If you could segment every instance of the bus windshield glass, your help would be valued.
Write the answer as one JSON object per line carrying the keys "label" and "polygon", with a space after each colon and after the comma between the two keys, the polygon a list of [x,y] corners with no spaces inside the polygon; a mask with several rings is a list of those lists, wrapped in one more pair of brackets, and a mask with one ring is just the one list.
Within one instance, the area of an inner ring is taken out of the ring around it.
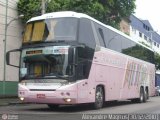
{"label": "bus windshield glass", "polygon": [[[66,79],[68,80],[71,75],[72,77],[72,70],[71,66],[68,65],[68,49],[65,50],[67,50],[64,54],[64,51],[59,52],[50,54],[46,53],[45,54],[43,50],[43,54],[41,54],[42,52],[41,50],[37,50],[25,51],[22,53],[21,63],[20,74],[21,79],[36,79],[41,78],[46,79],[50,78],[61,79]],[[44,51],[48,51],[50,50],[46,50]],[[54,51],[53,49],[52,51]]]}
{"label": "bus windshield glass", "polygon": [[29,22],[26,26],[25,32],[23,38],[23,43],[35,42],[52,41],[56,41],[60,40],[65,41],[75,41],[76,39],[77,27],[78,23],[78,19],[76,18],[56,18],[52,19],[48,19],[44,20],[36,21]]}

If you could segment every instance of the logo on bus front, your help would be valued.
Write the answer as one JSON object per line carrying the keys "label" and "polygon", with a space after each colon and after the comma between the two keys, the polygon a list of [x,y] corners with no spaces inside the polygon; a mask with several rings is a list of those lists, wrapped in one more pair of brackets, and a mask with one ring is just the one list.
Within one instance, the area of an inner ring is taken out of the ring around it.
{"label": "logo on bus front", "polygon": [[53,49],[54,54],[68,54],[68,50],[69,46],[54,46],[54,51]]}

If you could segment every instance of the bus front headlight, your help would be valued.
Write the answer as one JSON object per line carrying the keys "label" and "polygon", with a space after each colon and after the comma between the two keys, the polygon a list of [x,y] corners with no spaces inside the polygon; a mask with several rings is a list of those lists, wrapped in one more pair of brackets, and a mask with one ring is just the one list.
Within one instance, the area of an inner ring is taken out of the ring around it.
{"label": "bus front headlight", "polygon": [[71,98],[64,98],[64,101],[68,103],[70,103],[72,101]]}
{"label": "bus front headlight", "polygon": [[24,97],[20,97],[20,100],[23,101],[24,99]]}

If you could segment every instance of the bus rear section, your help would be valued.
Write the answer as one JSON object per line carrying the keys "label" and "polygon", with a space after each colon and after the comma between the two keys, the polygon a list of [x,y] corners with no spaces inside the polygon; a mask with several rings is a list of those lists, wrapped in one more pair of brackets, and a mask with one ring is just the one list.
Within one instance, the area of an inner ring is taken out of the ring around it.
{"label": "bus rear section", "polygon": [[101,51],[95,53],[96,55],[94,60],[95,70],[95,86],[99,85],[102,87],[105,100],[105,101],[122,100],[127,100],[125,99],[131,100],[134,102],[144,102],[149,99],[149,96],[154,96],[155,92],[155,86],[154,88],[155,82],[155,67],[154,65],[135,58],[121,54],[118,53],[111,50],[108,50],[104,48],[103,47]]}

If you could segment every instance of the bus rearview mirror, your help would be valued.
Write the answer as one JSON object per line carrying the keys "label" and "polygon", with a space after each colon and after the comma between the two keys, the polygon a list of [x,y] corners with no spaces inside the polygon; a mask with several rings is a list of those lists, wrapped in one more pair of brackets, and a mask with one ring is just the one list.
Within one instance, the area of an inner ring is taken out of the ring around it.
{"label": "bus rearview mirror", "polygon": [[[9,51],[6,53],[6,63],[7,65],[19,68],[19,62],[20,54],[21,50],[20,49],[17,49]],[[12,59],[13,60],[10,59],[11,57]]]}

